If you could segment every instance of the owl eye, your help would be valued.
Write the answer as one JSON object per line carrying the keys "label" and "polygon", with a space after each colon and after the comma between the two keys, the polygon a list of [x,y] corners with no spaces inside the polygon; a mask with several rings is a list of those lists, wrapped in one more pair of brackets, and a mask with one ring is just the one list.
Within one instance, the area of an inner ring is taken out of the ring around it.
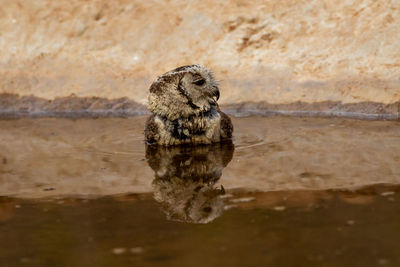
{"label": "owl eye", "polygon": [[204,85],[205,81],[204,79],[199,79],[201,80],[194,81],[193,84],[200,86]]}

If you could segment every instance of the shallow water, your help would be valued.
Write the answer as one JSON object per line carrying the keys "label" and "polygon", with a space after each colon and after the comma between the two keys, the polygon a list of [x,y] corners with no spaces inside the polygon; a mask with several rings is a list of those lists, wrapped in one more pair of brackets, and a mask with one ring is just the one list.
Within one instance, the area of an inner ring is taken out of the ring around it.
{"label": "shallow water", "polygon": [[[263,191],[290,190],[317,190],[337,188],[351,188],[380,183],[400,184],[400,123],[391,121],[364,121],[340,119],[299,118],[289,117],[250,117],[233,119],[235,129],[233,142],[235,147],[232,160],[227,165],[218,184],[222,184],[226,189],[241,188]],[[154,173],[147,159],[143,140],[144,116],[131,118],[67,119],[34,119],[0,120],[0,195],[23,197],[39,197],[75,195],[102,195],[152,192]]]}
{"label": "shallow water", "polygon": [[397,266],[400,262],[399,252],[400,135],[400,124],[396,122],[284,117],[262,117],[234,118],[235,134],[233,142],[207,146],[162,148],[145,146],[143,139],[144,117],[126,118],[70,119],[27,119],[0,120],[0,266],[123,266],[138,265],[196,266],[213,265],[254,266],[258,265],[291,266]]}

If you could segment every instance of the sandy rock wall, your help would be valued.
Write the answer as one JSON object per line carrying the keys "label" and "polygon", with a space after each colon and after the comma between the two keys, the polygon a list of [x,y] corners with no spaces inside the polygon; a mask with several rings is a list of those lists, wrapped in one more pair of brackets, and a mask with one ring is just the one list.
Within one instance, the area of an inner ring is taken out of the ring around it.
{"label": "sandy rock wall", "polygon": [[325,1],[314,0],[296,1],[242,1],[238,0],[224,1],[152,1],[120,0],[115,1],[77,0],[37,0],[15,1],[0,0],[0,93],[28,95],[46,99],[74,95],[78,97],[99,97],[111,99],[125,97],[142,104],[146,103],[148,87],[156,76],[180,65],[198,63],[211,67],[221,82],[222,104],[262,101],[273,104],[285,104],[300,101],[305,102],[338,101],[343,103],[376,102],[387,104],[396,103],[400,98],[400,0],[353,0]]}

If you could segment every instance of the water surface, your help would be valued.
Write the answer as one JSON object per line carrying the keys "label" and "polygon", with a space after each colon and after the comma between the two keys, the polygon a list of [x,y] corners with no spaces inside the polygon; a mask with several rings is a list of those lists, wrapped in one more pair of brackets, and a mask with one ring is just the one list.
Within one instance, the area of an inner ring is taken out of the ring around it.
{"label": "water surface", "polygon": [[0,262],[5,266],[200,266],[398,266],[400,262],[400,222],[399,187],[376,186],[355,192],[337,191],[316,192],[312,191],[290,191],[259,193],[229,192],[232,196],[225,199],[226,204],[234,205],[225,210],[222,216],[207,224],[195,224],[168,220],[159,205],[150,194],[134,194],[94,199],[77,199],[27,200],[4,198],[0,199]]}
{"label": "water surface", "polygon": [[[221,178],[218,182],[227,189],[240,188],[265,191],[288,190],[320,190],[336,188],[349,188],[381,183],[400,183],[400,123],[391,121],[363,121],[343,119],[302,118],[286,117],[250,117],[233,119],[235,129],[233,142],[235,147],[232,159],[223,171]],[[66,195],[93,195],[97,196],[115,194],[152,192],[154,173],[147,161],[143,136],[145,117],[124,118],[73,119],[34,119],[0,120],[0,195],[24,197],[42,197]]]}
{"label": "water surface", "polygon": [[127,118],[69,119],[34,119],[0,120],[0,266],[268,266],[398,266],[400,243],[400,126],[397,122],[283,117],[262,117],[234,118],[235,134],[233,141],[210,146],[162,147],[146,146],[143,140],[144,117]]}

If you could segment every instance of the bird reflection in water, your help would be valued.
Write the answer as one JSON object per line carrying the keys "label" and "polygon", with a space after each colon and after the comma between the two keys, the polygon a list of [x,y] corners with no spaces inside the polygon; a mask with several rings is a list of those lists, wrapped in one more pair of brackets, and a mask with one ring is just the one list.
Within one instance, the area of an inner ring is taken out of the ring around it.
{"label": "bird reflection in water", "polygon": [[230,141],[211,145],[187,146],[189,145],[181,146],[166,147],[154,145],[146,145],[146,156],[148,163],[155,173],[155,177],[153,181],[154,195],[155,200],[160,203],[169,220],[180,221],[192,223],[209,223],[222,214],[224,207],[224,199],[220,196],[226,194],[223,186],[218,187],[214,185],[221,177],[223,168],[231,161],[234,151],[234,145]]}

